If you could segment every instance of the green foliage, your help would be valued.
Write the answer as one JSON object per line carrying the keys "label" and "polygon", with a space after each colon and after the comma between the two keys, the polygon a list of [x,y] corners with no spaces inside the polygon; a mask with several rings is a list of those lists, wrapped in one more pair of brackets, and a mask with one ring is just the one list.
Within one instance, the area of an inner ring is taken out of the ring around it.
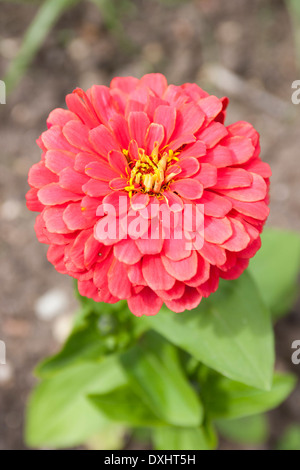
{"label": "green foliage", "polygon": [[152,437],[155,450],[212,450],[216,448],[217,444],[217,438],[215,432],[211,427],[203,425],[203,426],[196,428],[162,427],[153,429]]}
{"label": "green foliage", "polygon": [[266,229],[262,235],[262,247],[254,258],[250,262],[249,270],[256,282],[262,297],[266,304],[270,309],[272,314],[276,318],[288,312],[296,299],[299,288],[298,277],[300,269],[300,237],[298,233],[285,231],[276,229]]}
{"label": "green foliage", "polygon": [[75,324],[73,330],[62,349],[59,353],[50,358],[45,360],[37,367],[36,372],[39,377],[45,378],[55,374],[60,371],[65,367],[91,360],[98,361],[104,356],[108,354],[119,352],[128,348],[141,333],[141,328],[134,320],[133,315],[129,312],[126,302],[111,305],[103,303],[96,303],[89,299],[81,298],[83,308],[76,318]]}
{"label": "green foliage", "polygon": [[255,415],[233,420],[221,420],[216,423],[218,431],[220,432],[220,434],[230,441],[242,444],[255,445],[263,444],[267,440],[268,434],[268,422],[266,416],[261,414],[257,414],[259,415]]}
{"label": "green foliage", "polygon": [[295,57],[298,70],[299,72],[300,70],[300,16],[300,5],[299,0],[286,0],[286,4],[288,11],[290,15],[290,19],[292,26],[295,45],[294,50],[295,48]]}
{"label": "green foliage", "polygon": [[261,390],[229,379],[213,371],[209,370],[203,378],[203,373],[199,375],[200,395],[201,395],[205,410],[210,419],[232,419],[245,417],[264,412],[276,407],[287,398],[294,388],[296,383],[296,378],[290,374],[284,374],[274,373],[272,388],[268,391]]}
{"label": "green foliage", "polygon": [[203,417],[203,410],[194,390],[188,382],[179,364],[176,349],[159,335],[153,332],[148,332],[141,342],[122,356],[121,357],[121,362],[128,377],[132,388],[143,402],[162,420],[170,424],[188,427],[200,425]]}
{"label": "green foliage", "polygon": [[153,329],[203,363],[230,378],[263,389],[270,389],[272,380],[274,356],[273,345],[273,335],[269,312],[262,301],[257,287],[247,272],[235,281],[221,281],[218,291],[209,298],[203,300],[196,309],[179,314],[173,313],[164,306],[157,316],[141,318]]}
{"label": "green foliage", "polygon": [[298,425],[293,425],[288,428],[284,433],[277,446],[277,450],[300,450],[300,426]]}
{"label": "green foliage", "polygon": [[110,420],[130,426],[158,426],[164,424],[150,408],[146,406],[137,394],[128,386],[125,386],[110,393],[95,395],[91,395],[88,397],[91,403],[104,415]]}
{"label": "green foliage", "polygon": [[53,377],[42,382],[35,390],[30,399],[27,414],[26,437],[28,445],[33,446],[65,447],[79,444],[95,433],[108,426],[109,422],[103,414],[95,412],[94,408],[85,397],[90,394],[105,393],[126,384],[126,378],[118,362],[114,357],[106,358],[102,363],[86,363],[66,368]]}

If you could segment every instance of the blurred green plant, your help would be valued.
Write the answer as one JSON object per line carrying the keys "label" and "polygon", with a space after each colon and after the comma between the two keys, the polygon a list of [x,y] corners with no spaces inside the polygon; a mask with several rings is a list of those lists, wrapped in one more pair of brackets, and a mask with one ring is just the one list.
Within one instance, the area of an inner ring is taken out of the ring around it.
{"label": "blurred green plant", "polygon": [[286,2],[287,8],[289,13],[292,26],[295,46],[296,65],[297,65],[298,72],[300,72],[300,1],[298,0],[286,0]]}
{"label": "blurred green plant", "polygon": [[21,47],[17,55],[10,65],[6,76],[4,79],[7,89],[7,93],[11,92],[23,75],[43,43],[46,37],[54,25],[64,12],[65,11],[75,5],[80,0],[45,0],[38,11],[34,19],[27,30],[23,39]]}
{"label": "blurred green plant", "polygon": [[298,425],[292,425],[285,431],[279,442],[277,446],[277,450],[300,450],[300,426]]}
{"label": "blurred green plant", "polygon": [[[81,0],[44,0],[27,30],[25,34],[19,51],[16,57],[12,61],[4,78],[6,85],[6,89],[8,94],[13,90],[26,71],[44,42],[46,38],[63,13],[78,4]],[[117,4],[115,0],[91,0],[100,10],[107,28],[111,30],[116,36],[122,48],[130,49],[131,44],[124,32],[122,23],[120,18],[126,13],[127,15],[134,11],[134,7],[131,0],[123,0]],[[36,0],[12,0],[21,3],[37,3]],[[0,0],[6,2],[9,0]]]}
{"label": "blurred green plant", "polygon": [[[136,429],[133,435],[146,428],[155,450],[188,450],[217,448],[218,434],[234,442],[251,445],[261,445],[268,439],[268,425],[264,413],[282,403],[295,388],[296,378],[291,374],[273,373],[274,353],[271,311],[274,319],[283,314],[283,308],[289,308],[294,299],[294,288],[300,266],[300,237],[290,232],[266,229],[262,235],[263,246],[248,270],[238,280],[221,282],[218,291],[194,310],[178,315],[163,307],[157,316],[136,318],[129,312],[126,301],[111,305],[79,297],[83,308],[76,318],[73,331],[60,352],[42,363],[36,370],[41,381],[31,396],[27,413],[26,439],[30,446],[49,446],[59,448],[90,442],[91,436],[99,436],[107,429]],[[282,448],[298,447],[299,428],[288,431],[278,446]],[[278,303],[279,311],[274,307]]]}

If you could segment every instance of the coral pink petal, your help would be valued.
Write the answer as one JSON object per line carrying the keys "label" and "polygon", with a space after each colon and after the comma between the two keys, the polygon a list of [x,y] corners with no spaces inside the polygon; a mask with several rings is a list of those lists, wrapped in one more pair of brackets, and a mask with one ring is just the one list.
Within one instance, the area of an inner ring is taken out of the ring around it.
{"label": "coral pink petal", "polygon": [[191,102],[183,105],[177,111],[177,115],[174,132],[170,140],[174,140],[179,137],[183,134],[195,134],[204,122],[205,116],[201,109],[196,104]]}
{"label": "coral pink petal", "polygon": [[150,124],[150,122],[148,116],[143,112],[132,112],[129,114],[128,121],[130,138],[136,141],[138,146],[138,147],[142,148],[143,147],[146,134],[148,128]]}
{"label": "coral pink petal", "polygon": [[222,110],[223,106],[221,100],[219,99],[215,96],[211,95],[211,96],[206,97],[198,101],[198,105],[203,112],[204,112],[206,116],[206,120],[209,122],[215,118]]}
{"label": "coral pink petal", "polygon": [[201,199],[201,204],[204,204],[204,214],[210,216],[214,217],[221,218],[225,217],[230,211],[232,209],[233,205],[228,198],[219,195],[209,190],[205,190]]}
{"label": "coral pink petal", "polygon": [[198,160],[195,158],[189,157],[185,157],[187,158],[180,158],[178,165],[180,166],[181,170],[180,178],[186,178],[190,177],[195,174],[199,170],[200,166]]}
{"label": "coral pink petal", "polygon": [[95,162],[88,163],[86,167],[85,168],[85,174],[95,179],[98,179],[104,181],[109,181],[112,179],[116,178],[118,174],[116,170],[115,170],[108,164],[104,162],[101,161]]}
{"label": "coral pink petal", "polygon": [[143,255],[150,254],[148,255],[153,255],[158,254],[162,251],[163,245],[163,239],[159,238],[160,239],[151,239],[150,236],[149,237],[144,239],[143,238],[139,238],[134,242],[136,243],[138,248]]}
{"label": "coral pink petal", "polygon": [[229,149],[222,145],[217,145],[219,146],[214,147],[207,151],[207,154],[201,158],[201,162],[205,163],[209,163],[217,168],[221,168],[229,166],[234,164],[234,157],[232,153]]}
{"label": "coral pink petal", "polygon": [[133,265],[129,265],[128,268],[128,277],[132,283],[132,284],[142,286],[147,286],[147,284],[143,276],[142,271],[142,263],[140,262]]}
{"label": "coral pink petal", "polygon": [[36,188],[31,188],[26,194],[26,200],[27,208],[32,211],[42,212],[40,211],[42,211],[44,207],[39,200],[38,197],[37,192],[38,194],[38,189]]}
{"label": "coral pink petal", "polygon": [[90,131],[89,136],[90,141],[94,148],[100,156],[107,158],[110,151],[115,150],[120,150],[120,145],[112,134],[104,125],[100,125]]}
{"label": "coral pink petal", "polygon": [[183,295],[180,299],[170,300],[172,301],[166,301],[166,306],[171,310],[177,313],[183,312],[183,311],[187,310],[191,310],[197,307],[199,304],[202,298],[201,294],[196,289],[192,287],[186,286],[185,291]]}
{"label": "coral pink petal", "polygon": [[128,124],[124,116],[118,114],[109,120],[109,125],[116,139],[119,143],[120,145],[123,149],[127,149],[130,141],[129,134]]}
{"label": "coral pink petal", "polygon": [[173,140],[173,139],[170,140],[172,141],[168,143],[168,149],[170,149],[174,151],[176,151],[181,147],[184,145],[189,144],[195,142],[196,139],[193,134],[183,134]]}
{"label": "coral pink petal", "polygon": [[119,261],[128,265],[132,265],[138,263],[140,260],[142,256],[141,252],[138,249],[134,241],[129,239],[127,240],[123,240],[115,245],[114,248],[114,254],[115,256]]}
{"label": "coral pink petal", "polygon": [[147,285],[155,291],[158,290],[169,290],[174,286],[175,282],[175,278],[168,274],[165,269],[161,260],[160,254],[156,256],[143,256],[142,269],[143,276],[147,284]]}
{"label": "coral pink petal", "polygon": [[105,86],[101,85],[94,85],[90,90],[91,102],[100,121],[102,123],[106,125],[111,117],[116,113],[113,107],[112,99],[109,88]]}
{"label": "coral pink petal", "polygon": [[233,267],[227,271],[223,272],[224,271],[220,271],[220,275],[223,279],[232,280],[237,279],[244,271],[248,266],[249,264],[249,259],[242,258],[238,258],[236,263],[234,267]]}
{"label": "coral pink petal", "polygon": [[163,302],[149,287],[145,287],[139,294],[133,295],[128,299],[128,304],[129,308],[133,314],[139,317],[143,315],[149,316],[156,315],[162,307]]}
{"label": "coral pink petal", "polygon": [[176,108],[172,106],[171,106],[162,105],[158,106],[154,114],[153,122],[159,124],[160,124],[164,127],[165,135],[164,143],[168,142],[175,128],[176,114]]}
{"label": "coral pink petal", "polygon": [[44,222],[47,229],[50,232],[62,234],[70,233],[70,229],[67,226],[63,220],[63,213],[65,209],[65,207],[49,207],[44,210],[43,215]]}
{"label": "coral pink petal", "polygon": [[197,288],[198,292],[204,297],[208,297],[209,295],[217,290],[219,283],[219,270],[213,266],[212,265],[210,272],[210,277],[207,281]]}
{"label": "coral pink petal", "polygon": [[256,158],[256,159],[251,160],[243,165],[243,168],[248,171],[251,172],[255,173],[263,177],[264,178],[269,178],[272,176],[272,172],[270,167],[267,163],[260,160],[261,159]]}
{"label": "coral pink petal", "polygon": [[194,158],[202,157],[207,154],[206,153],[206,145],[202,141],[198,141],[186,146],[180,153],[180,159],[182,159],[186,157],[196,157]]}
{"label": "coral pink petal", "polygon": [[204,224],[204,236],[206,241],[217,244],[222,244],[232,236],[233,230],[230,222],[227,217],[221,218],[215,218],[206,216]]}
{"label": "coral pink petal", "polygon": [[61,150],[48,150],[45,155],[45,166],[51,171],[57,174],[58,174],[65,168],[74,166],[75,159],[74,158],[74,154],[70,152]]}
{"label": "coral pink petal", "polygon": [[96,113],[85,92],[81,89],[77,88],[70,94],[66,96],[66,103],[69,109],[79,117],[87,127],[92,128],[96,127],[99,123],[99,119]]}
{"label": "coral pink petal", "polygon": [[28,179],[28,183],[32,186],[36,188],[42,188],[43,186],[53,182],[57,182],[58,178],[56,174],[51,171],[47,168],[45,166],[44,162],[40,162],[38,163],[33,165],[29,171]]}
{"label": "coral pink petal", "polygon": [[126,77],[116,77],[112,79],[110,86],[112,88],[117,88],[128,94],[135,89],[138,84],[139,84],[139,80],[137,78],[130,76]]}
{"label": "coral pink petal", "polygon": [[124,264],[115,259],[112,264],[108,272],[108,286],[110,291],[112,295],[121,299],[125,299],[131,297],[131,283],[128,278],[126,269]]}
{"label": "coral pink petal", "polygon": [[199,286],[208,280],[210,275],[210,265],[208,261],[204,259],[201,255],[198,255],[198,265],[197,272],[195,276],[189,280],[185,281],[186,284],[191,287],[197,287]]}
{"label": "coral pink petal", "polygon": [[151,123],[147,130],[144,147],[146,151],[146,154],[150,155],[155,147],[160,148],[161,145],[164,140],[164,128],[161,124]]}
{"label": "coral pink petal", "polygon": [[79,118],[72,112],[71,111],[60,108],[56,108],[51,112],[50,113],[47,119],[47,124],[48,128],[49,128],[54,125],[59,125],[57,126],[63,127],[67,122],[77,120],[79,121]]}
{"label": "coral pink petal", "polygon": [[250,202],[245,202],[229,198],[228,198],[231,202],[234,209],[244,215],[258,219],[264,221],[268,217],[270,210],[266,203],[264,201]]}
{"label": "coral pink petal", "polygon": [[82,210],[80,201],[77,203],[72,203],[68,205],[63,214],[63,219],[65,223],[70,230],[80,230],[85,229],[92,226],[96,219],[97,218],[93,219],[85,217],[84,213]]}
{"label": "coral pink petal", "polygon": [[71,168],[66,168],[60,172],[59,179],[59,183],[61,187],[67,190],[75,192],[79,194],[83,194],[83,190],[82,189],[83,185],[87,183],[90,179],[85,175],[79,173]]}
{"label": "coral pink petal", "polygon": [[174,181],[176,182],[171,183],[170,188],[171,191],[176,192],[181,196],[188,199],[198,199],[202,196],[203,192],[203,187],[201,183],[199,181],[191,179],[182,179],[178,180]]}
{"label": "coral pink petal", "polygon": [[109,182],[97,180],[90,179],[87,183],[83,185],[83,190],[85,194],[91,197],[98,197],[107,195],[110,191],[110,187],[108,183]]}
{"label": "coral pink petal", "polygon": [[74,147],[67,141],[62,132],[62,130],[59,126],[55,125],[48,130],[41,134],[41,139],[43,144],[47,150],[65,150],[70,152],[77,153],[79,148]]}
{"label": "coral pink petal", "polygon": [[159,297],[164,301],[168,301],[180,298],[184,293],[185,289],[185,285],[183,282],[177,281],[176,281],[173,287],[170,289],[166,291],[162,290],[157,290],[156,292]]}
{"label": "coral pink petal", "polygon": [[247,171],[240,168],[225,168],[218,170],[218,176],[216,184],[214,186],[215,189],[229,189],[245,187],[249,187],[253,180],[251,173],[247,172]]}
{"label": "coral pink petal", "polygon": [[233,164],[241,164],[247,162],[253,154],[255,150],[251,141],[249,138],[241,136],[237,136],[233,137],[229,137],[223,140],[222,145],[226,145],[227,148],[232,152],[233,158]]}
{"label": "coral pink petal", "polygon": [[38,197],[41,203],[45,205],[50,205],[63,204],[67,202],[73,201],[77,201],[81,199],[81,195],[67,190],[63,188],[57,183],[51,183],[41,188],[38,192]]}
{"label": "coral pink petal", "polygon": [[84,263],[87,268],[87,269],[91,267],[102,255],[102,250],[108,247],[105,247],[95,239],[93,233],[91,233],[91,234],[86,241],[84,247]]}
{"label": "coral pink petal", "polygon": [[214,166],[208,163],[202,163],[201,161],[200,170],[195,177],[203,186],[205,188],[214,187],[217,182],[218,179],[217,170]]}
{"label": "coral pink petal", "polygon": [[197,255],[195,251],[192,251],[191,255],[184,259],[178,261],[174,261],[163,255],[162,260],[164,266],[167,272],[176,279],[180,281],[185,281],[190,279],[196,275],[197,269]]}
{"label": "coral pink petal", "polygon": [[[164,243],[164,254],[170,259],[176,261],[189,257],[191,253],[191,249],[190,245],[182,232],[175,232],[175,234],[165,240]],[[177,237],[178,238],[174,238],[174,235]]]}
{"label": "coral pink petal", "polygon": [[111,151],[109,154],[108,159],[110,166],[116,171],[117,171],[120,176],[127,176],[127,175],[126,171],[129,169],[127,160],[125,156],[122,152],[116,151]]}
{"label": "coral pink petal", "polygon": [[75,158],[74,167],[74,169],[78,172],[85,174],[85,169],[88,164],[96,160],[98,160],[98,158],[96,155],[88,153],[78,153]]}
{"label": "coral pink petal", "polygon": [[133,195],[130,202],[131,202],[131,207],[134,211],[138,211],[146,208],[150,201],[150,198],[148,194],[146,193],[140,193],[138,192],[134,195]]}
{"label": "coral pink petal", "polygon": [[213,244],[205,241],[204,245],[203,246],[199,251],[199,252],[210,264],[219,266],[223,265],[226,261],[226,253],[225,249],[218,245]]}
{"label": "coral pink petal", "polygon": [[176,212],[181,212],[183,208],[183,202],[181,198],[176,194],[173,192],[169,190],[167,191],[165,191],[163,195],[171,211]]}
{"label": "coral pink petal", "polygon": [[64,127],[62,131],[65,138],[72,146],[84,151],[88,151],[93,152],[93,147],[89,140],[89,129],[82,123],[78,121],[69,121]]}
{"label": "coral pink petal", "polygon": [[263,200],[266,197],[268,188],[266,182],[261,176],[254,173],[251,173],[253,179],[252,183],[249,187],[245,188],[237,188],[225,190],[218,190],[219,193],[223,194],[232,198],[233,199],[238,200],[244,202],[254,202]]}
{"label": "coral pink petal", "polygon": [[197,133],[197,139],[198,139],[204,142],[208,150],[212,148],[219,143],[222,139],[228,135],[228,132],[226,128],[220,123],[216,122],[212,122],[208,127],[203,130],[199,129],[201,130]]}
{"label": "coral pink petal", "polygon": [[142,86],[143,85],[150,88],[152,90],[159,96],[162,96],[166,89],[168,85],[165,76],[159,73],[151,73],[153,74],[148,74],[143,76],[140,82]]}
{"label": "coral pink petal", "polygon": [[229,218],[230,221],[232,226],[233,233],[231,237],[222,245],[225,249],[235,252],[236,252],[240,251],[244,249],[249,245],[250,241],[250,237],[244,227],[242,223],[237,220],[233,218]]}

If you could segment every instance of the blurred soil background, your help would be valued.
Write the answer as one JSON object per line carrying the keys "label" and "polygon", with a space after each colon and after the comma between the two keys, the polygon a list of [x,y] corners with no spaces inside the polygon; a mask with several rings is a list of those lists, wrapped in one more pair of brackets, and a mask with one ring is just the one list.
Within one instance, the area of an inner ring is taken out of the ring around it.
{"label": "blurred soil background", "polygon": [[[54,107],[64,107],[64,96],[78,86],[85,89],[94,84],[108,84],[114,76],[127,75],[141,76],[150,72],[163,72],[170,83],[196,82],[203,88],[219,97],[228,94],[231,100],[227,121],[246,120],[251,122],[261,134],[262,156],[272,167],[271,212],[268,225],[290,229],[300,230],[300,107],[291,103],[292,81],[299,79],[291,21],[284,0],[151,0],[111,0],[110,15],[85,0],[65,13],[47,38],[26,75],[8,98],[6,105],[0,105],[0,300],[0,339],[5,341],[7,349],[7,365],[0,365],[0,449],[26,449],[23,438],[24,406],[35,381],[32,371],[39,360],[56,351],[68,333],[76,306],[72,289],[72,280],[57,273],[46,260],[46,246],[39,244],[33,230],[35,215],[26,209],[27,174],[31,165],[40,160],[40,152],[34,141],[45,128],[46,117]],[[7,67],[18,51],[24,34],[40,4],[28,1],[23,4],[0,2],[0,78],[4,78]],[[300,302],[289,315],[277,323],[277,367],[282,370],[291,370],[300,376],[300,367],[291,363],[291,343],[300,337]],[[274,448],[282,432],[292,424],[300,424],[300,386],[279,409],[270,413],[270,438],[267,444],[258,448]],[[226,449],[247,448],[222,440],[219,448]]]}

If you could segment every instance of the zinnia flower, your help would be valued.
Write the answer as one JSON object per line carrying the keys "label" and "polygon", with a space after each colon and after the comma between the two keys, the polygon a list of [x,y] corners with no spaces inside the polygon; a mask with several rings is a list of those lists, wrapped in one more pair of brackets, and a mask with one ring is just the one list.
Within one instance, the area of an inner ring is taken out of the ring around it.
{"label": "zinnia flower", "polygon": [[[269,165],[260,160],[259,135],[249,123],[241,121],[225,127],[224,122],[228,99],[211,96],[196,85],[187,83],[181,86],[168,85],[165,77],[160,74],[148,74],[139,80],[132,77],[114,78],[109,87],[94,86],[86,92],[78,88],[66,97],[67,109],[54,109],[47,120],[48,128],[37,141],[43,153],[41,161],[33,166],[29,173],[30,190],[27,195],[28,209],[39,212],[35,227],[38,240],[49,245],[48,259],[60,273],[65,273],[77,279],[80,293],[95,300],[113,303],[126,298],[130,309],[136,316],[156,314],[164,302],[171,310],[178,312],[195,308],[199,302],[217,289],[219,278],[236,279],[247,267],[250,259],[260,247],[260,234],[269,212],[268,203]],[[191,218],[193,230],[181,229],[181,237],[177,237],[179,215]],[[201,229],[192,222],[200,206],[202,216]],[[167,231],[162,215],[164,210],[171,218],[171,230]],[[106,211],[109,206],[115,209],[114,217]],[[191,235],[199,230],[200,242]],[[105,230],[112,231],[114,236],[105,237]],[[155,219],[156,237],[151,232]]]}

